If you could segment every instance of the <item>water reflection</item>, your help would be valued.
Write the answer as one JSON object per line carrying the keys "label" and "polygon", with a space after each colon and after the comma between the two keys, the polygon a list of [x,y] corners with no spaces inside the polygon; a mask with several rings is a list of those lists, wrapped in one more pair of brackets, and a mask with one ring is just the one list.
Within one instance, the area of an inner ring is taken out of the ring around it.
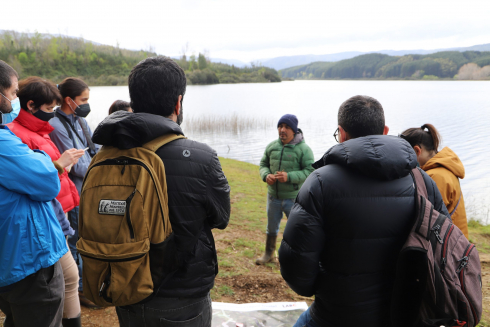
{"label": "water reflection", "polygon": [[[466,170],[466,177],[461,182],[464,193],[468,216],[490,223],[490,155],[487,149],[490,139],[488,128],[490,120],[490,103],[487,96],[490,82],[440,81],[297,81],[281,83],[198,86],[189,86],[184,99],[184,122],[182,127],[187,137],[209,144],[220,156],[258,164],[267,144],[277,138],[276,123],[285,112],[297,115],[307,144],[312,147],[316,161],[332,146],[336,144],[332,135],[337,127],[337,114],[340,104],[352,95],[365,94],[377,98],[384,107],[386,123],[390,128],[390,135],[396,135],[407,128],[420,126],[426,123],[434,124],[442,136],[442,146],[448,146],[461,158]],[[128,87],[91,87],[90,103],[93,110],[88,119],[92,129],[106,116],[109,107],[115,99],[129,100]]]}

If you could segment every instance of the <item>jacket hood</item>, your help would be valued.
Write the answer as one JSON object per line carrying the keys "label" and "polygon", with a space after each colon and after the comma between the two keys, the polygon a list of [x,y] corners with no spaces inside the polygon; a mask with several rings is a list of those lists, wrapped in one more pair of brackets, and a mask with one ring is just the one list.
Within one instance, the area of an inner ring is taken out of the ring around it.
{"label": "jacket hood", "polygon": [[465,175],[465,170],[463,164],[457,155],[448,147],[445,147],[428,161],[422,168],[425,171],[440,167],[443,167],[452,172],[457,178],[463,179]]}
{"label": "jacket hood", "polygon": [[170,119],[161,116],[145,113],[134,113],[123,111],[117,111],[107,117],[98,125],[93,134],[92,138],[93,142],[102,145],[114,146],[121,149],[129,149],[140,146],[162,135],[171,134],[184,135],[179,125]]}
{"label": "jacket hood", "polygon": [[298,131],[295,135],[292,141],[287,144],[295,145],[301,143],[304,139],[303,133],[301,129],[298,129]]}
{"label": "jacket hood", "polygon": [[408,175],[417,165],[416,154],[408,142],[396,136],[373,135],[349,140],[334,146],[328,150],[322,158],[312,165],[316,169],[329,164],[337,164],[347,168],[356,170],[365,175],[371,176],[379,180],[394,180]]}
{"label": "jacket hood", "polygon": [[36,117],[25,110],[21,109],[18,116],[14,121],[16,121],[22,126],[33,132],[34,132],[40,135],[45,135],[51,133],[54,129],[49,122],[41,120]]}

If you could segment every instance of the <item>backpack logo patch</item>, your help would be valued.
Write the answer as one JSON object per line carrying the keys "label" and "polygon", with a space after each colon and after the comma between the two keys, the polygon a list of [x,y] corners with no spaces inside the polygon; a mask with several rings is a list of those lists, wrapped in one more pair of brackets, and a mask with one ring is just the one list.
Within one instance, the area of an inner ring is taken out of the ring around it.
{"label": "backpack logo patch", "polygon": [[183,153],[184,158],[185,157],[189,157],[191,153],[190,152],[189,150],[184,150]]}
{"label": "backpack logo patch", "polygon": [[124,216],[126,211],[126,201],[122,200],[100,200],[99,205],[99,214],[106,215],[119,215]]}

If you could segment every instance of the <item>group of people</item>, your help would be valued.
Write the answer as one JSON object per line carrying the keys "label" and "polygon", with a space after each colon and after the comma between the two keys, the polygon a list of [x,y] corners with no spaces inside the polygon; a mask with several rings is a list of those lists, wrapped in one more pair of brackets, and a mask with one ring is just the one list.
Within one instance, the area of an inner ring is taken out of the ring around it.
{"label": "group of people", "polygon": [[[464,176],[464,167],[455,153],[446,147],[439,152],[440,136],[431,124],[408,129],[398,136],[389,136],[381,103],[369,96],[354,96],[341,104],[338,114],[338,128],[333,135],[339,144],[333,147],[316,163],[295,115],[286,114],[277,121],[279,138],[268,145],[260,164],[260,176],[268,186],[266,243],[264,255],[255,261],[260,265],[273,261],[282,217],[285,213],[288,219],[279,251],[282,276],[294,291],[305,296],[315,295],[315,302],[300,318],[295,326],[345,326],[347,316],[349,326],[389,326],[389,311],[396,259],[411,226],[415,208],[413,182],[409,174],[413,168],[420,166],[431,202],[436,210],[449,217],[468,236],[464,201],[459,182]],[[18,81],[18,72],[0,60],[0,242],[0,310],[6,314],[4,326],[81,326],[80,305],[94,306],[83,294],[82,272],[83,260],[77,251],[79,204],[84,178],[93,156],[104,146],[126,149],[135,148],[164,135],[182,135],[183,101],[186,89],[186,75],[170,57],[146,58],[133,68],[128,80],[131,103],[116,100],[109,110],[109,116],[92,132],[84,117],[89,114],[90,88],[79,78],[67,78],[58,85],[37,76]],[[230,216],[230,188],[215,151],[205,144],[180,137],[156,150],[165,167],[169,214],[175,242],[174,257],[179,270],[167,279],[148,300],[115,309],[121,326],[210,326],[212,316],[210,292],[219,269],[212,228],[226,229]]]}

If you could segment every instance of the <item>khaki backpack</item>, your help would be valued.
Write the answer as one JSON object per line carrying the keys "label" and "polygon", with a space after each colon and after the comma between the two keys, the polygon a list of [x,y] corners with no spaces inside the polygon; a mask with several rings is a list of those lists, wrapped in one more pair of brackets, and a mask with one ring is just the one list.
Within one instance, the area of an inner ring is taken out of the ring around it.
{"label": "khaki backpack", "polygon": [[148,298],[171,273],[171,264],[165,261],[172,251],[173,237],[168,210],[168,201],[165,169],[161,158],[155,154],[156,150],[168,143],[184,136],[171,134],[159,137],[140,147],[124,150],[105,145],[92,160],[84,180],[80,199],[79,220],[79,237],[77,248],[83,259],[83,275],[84,295],[99,306],[122,306],[137,303]]}

